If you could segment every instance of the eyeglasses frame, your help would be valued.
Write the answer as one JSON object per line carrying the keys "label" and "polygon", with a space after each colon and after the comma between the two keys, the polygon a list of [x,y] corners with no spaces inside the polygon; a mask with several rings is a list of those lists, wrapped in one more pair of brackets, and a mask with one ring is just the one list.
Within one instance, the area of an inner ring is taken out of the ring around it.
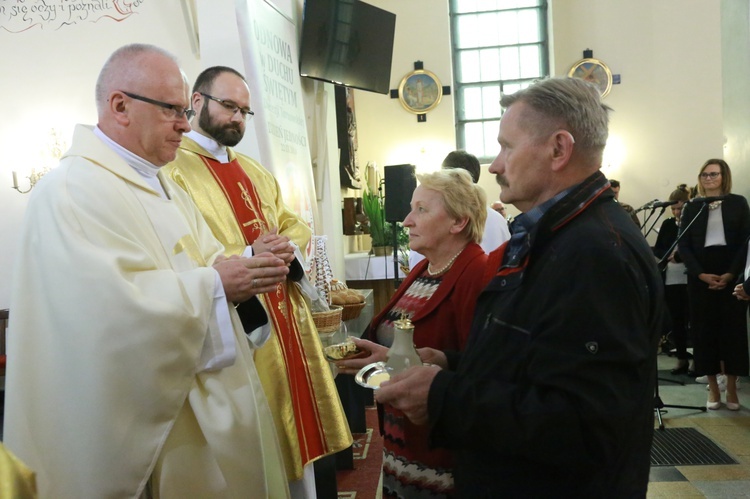
{"label": "eyeglasses frame", "polygon": [[181,106],[156,100],[125,91],[120,91],[125,95],[133,99],[138,100],[167,109],[172,110],[175,114],[175,119],[180,119],[184,117],[189,121],[195,116],[196,112],[195,110],[188,108],[184,108]]}
{"label": "eyeglasses frame", "polygon": [[197,92],[201,95],[209,99],[217,102],[228,111],[231,111],[233,117],[238,110],[243,118],[243,119],[247,119],[248,116],[254,116],[255,113],[249,108],[243,108],[238,105],[234,102],[229,100],[219,98],[203,92]]}
{"label": "eyeglasses frame", "polygon": [[698,175],[703,179],[713,179],[717,178],[721,176],[721,172],[702,172]]}

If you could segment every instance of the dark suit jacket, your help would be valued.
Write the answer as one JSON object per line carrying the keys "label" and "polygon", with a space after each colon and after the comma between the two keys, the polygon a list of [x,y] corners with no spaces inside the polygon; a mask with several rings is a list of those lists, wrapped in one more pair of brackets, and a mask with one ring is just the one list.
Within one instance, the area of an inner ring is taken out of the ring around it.
{"label": "dark suit jacket", "polygon": [[656,241],[652,249],[656,258],[661,259],[667,256],[668,251],[674,243],[677,237],[680,228],[677,226],[675,218],[668,218],[663,221],[659,230]]}
{"label": "dark suit jacket", "polygon": [[[731,194],[728,198],[722,201],[721,210],[726,241],[728,250],[733,255],[723,273],[731,273],[736,276],[742,273],[747,253],[745,243],[750,235],[750,209],[747,201],[743,196]],[[687,268],[689,276],[696,278],[699,274],[705,273],[704,266],[706,251],[705,244],[708,216],[708,207],[698,214],[702,204],[692,202],[684,205],[681,221],[685,234],[680,240],[678,244],[680,255]],[[688,229],[688,226],[694,218],[694,222]]]}
{"label": "dark suit jacket", "polygon": [[[750,294],[750,278],[746,279],[744,273],[742,273],[738,275],[737,283],[742,285],[745,292],[745,293]],[[750,236],[743,246],[747,249],[750,244]]]}

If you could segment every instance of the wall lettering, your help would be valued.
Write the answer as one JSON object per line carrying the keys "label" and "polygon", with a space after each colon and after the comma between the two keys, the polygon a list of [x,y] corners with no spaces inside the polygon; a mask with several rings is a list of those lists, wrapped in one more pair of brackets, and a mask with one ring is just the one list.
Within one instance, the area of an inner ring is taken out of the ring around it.
{"label": "wall lettering", "polygon": [[110,21],[121,22],[133,15],[146,0],[0,0],[0,30],[12,33],[19,33],[35,29],[50,30],[56,30],[81,23],[95,23],[106,20]]}

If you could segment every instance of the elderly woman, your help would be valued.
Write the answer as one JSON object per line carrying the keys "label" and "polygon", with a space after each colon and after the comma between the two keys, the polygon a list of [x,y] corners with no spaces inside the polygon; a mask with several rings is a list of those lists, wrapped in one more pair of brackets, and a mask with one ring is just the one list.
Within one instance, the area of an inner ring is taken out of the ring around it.
{"label": "elderly woman", "polygon": [[[356,339],[357,346],[370,352],[367,358],[343,361],[336,364],[342,372],[353,374],[369,363],[383,361],[394,334],[393,322],[405,315],[414,325],[414,342],[417,347],[429,347],[439,350],[461,350],[468,335],[477,298],[490,276],[485,277],[487,256],[480,246],[486,217],[485,195],[465,170],[451,169],[418,176],[420,184],[413,193],[410,212],[402,223],[409,228],[410,248],[426,256],[412,270],[383,311],[374,319],[367,333],[374,342]],[[448,497],[453,493],[452,458],[446,450],[429,448],[427,427],[414,425],[398,410],[386,405],[383,409],[381,424],[384,436],[383,497]]]}
{"label": "elderly woman", "polygon": [[[746,319],[747,302],[737,300],[732,296],[735,278],[742,272],[747,254],[746,242],[750,233],[750,209],[744,196],[730,194],[732,186],[731,172],[727,163],[720,159],[708,159],[700,169],[698,177],[698,197],[683,207],[682,220],[685,233],[678,243],[679,253],[687,268],[689,305],[694,346],[694,360],[696,373],[708,375],[709,391],[707,408],[713,410],[721,408],[720,390],[716,372],[726,373],[726,408],[739,411],[740,406],[737,394],[737,377],[749,374],[748,345]],[[709,203],[701,202],[701,197],[717,197],[724,197]]]}

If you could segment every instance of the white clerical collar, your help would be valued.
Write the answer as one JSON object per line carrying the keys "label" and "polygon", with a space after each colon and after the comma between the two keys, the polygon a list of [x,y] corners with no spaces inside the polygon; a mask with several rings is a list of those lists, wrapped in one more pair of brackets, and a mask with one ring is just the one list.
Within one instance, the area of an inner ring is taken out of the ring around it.
{"label": "white clerical collar", "polygon": [[192,130],[184,135],[193,140],[213,156],[221,163],[229,163],[228,148],[220,144],[214,139],[211,137],[206,136],[194,130]]}
{"label": "white clerical collar", "polygon": [[106,144],[115,152],[147,182],[147,184],[160,194],[164,199],[168,198],[157,176],[160,167],[153,164],[130,151],[114,141],[110,138],[97,126],[93,130],[95,135],[101,139]]}

